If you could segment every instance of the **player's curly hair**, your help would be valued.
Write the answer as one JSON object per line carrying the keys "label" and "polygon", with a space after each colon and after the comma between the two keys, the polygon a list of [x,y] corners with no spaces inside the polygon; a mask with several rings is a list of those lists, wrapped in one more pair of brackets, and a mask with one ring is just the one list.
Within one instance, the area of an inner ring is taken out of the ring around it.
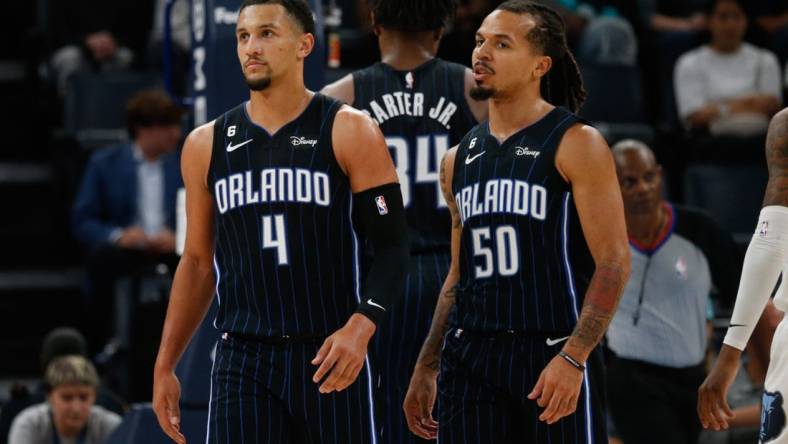
{"label": "player's curly hair", "polygon": [[445,27],[454,19],[457,0],[369,0],[370,9],[374,16],[375,24],[388,29],[411,32],[430,31]]}
{"label": "player's curly hair", "polygon": [[305,0],[244,0],[239,9],[239,14],[247,7],[256,5],[275,4],[281,5],[288,13],[301,27],[304,33],[308,33],[315,34],[315,22],[313,13],[307,1]]}
{"label": "player's curly hair", "polygon": [[568,46],[564,22],[556,11],[542,4],[533,1],[523,0],[507,0],[498,6],[497,9],[519,14],[529,14],[536,20],[536,24],[528,33],[526,37],[535,47],[545,55],[551,57],[553,64],[549,72],[541,80],[541,93],[543,98],[554,105],[563,105],[576,113],[587,98],[581,74],[577,63]]}

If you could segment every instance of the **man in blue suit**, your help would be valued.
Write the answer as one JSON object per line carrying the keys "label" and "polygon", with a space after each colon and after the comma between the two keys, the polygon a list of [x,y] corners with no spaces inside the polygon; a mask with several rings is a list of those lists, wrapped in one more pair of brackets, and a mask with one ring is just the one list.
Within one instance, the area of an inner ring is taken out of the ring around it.
{"label": "man in blue suit", "polygon": [[99,347],[109,338],[112,315],[112,306],[115,282],[120,276],[131,275],[142,268],[161,263],[170,264],[172,270],[177,262],[175,254],[175,210],[176,194],[182,183],[176,150],[181,137],[181,110],[163,91],[143,91],[133,96],[127,106],[127,125],[133,141],[99,150],[93,154],[88,164],[73,208],[72,219],[74,236],[89,249],[88,268],[90,280],[89,298],[91,317],[88,334],[92,349]]}

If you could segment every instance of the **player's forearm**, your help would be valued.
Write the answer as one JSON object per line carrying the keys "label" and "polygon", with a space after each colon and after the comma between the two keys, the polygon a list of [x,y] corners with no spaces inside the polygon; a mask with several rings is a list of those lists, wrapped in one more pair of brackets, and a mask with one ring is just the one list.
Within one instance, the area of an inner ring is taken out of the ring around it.
{"label": "player's forearm", "polygon": [[618,260],[600,262],[597,266],[586,294],[583,308],[573,332],[563,349],[567,353],[578,361],[585,362],[592,351],[603,337],[608,326],[614,315],[629,274],[629,256],[625,255]]}
{"label": "player's forearm", "polygon": [[162,338],[156,362],[156,370],[173,370],[194,333],[203,319],[210,306],[214,293],[215,278],[213,269],[209,261],[201,261],[185,255],[181,260],[177,269],[173,283],[169,304],[162,334]]}
{"label": "player's forearm", "polygon": [[455,303],[456,285],[458,280],[454,275],[450,274],[445,281],[438,299],[429,333],[426,338],[419,355],[416,366],[425,368],[429,370],[437,372],[440,367],[440,363],[442,347],[448,325],[448,317],[451,310]]}

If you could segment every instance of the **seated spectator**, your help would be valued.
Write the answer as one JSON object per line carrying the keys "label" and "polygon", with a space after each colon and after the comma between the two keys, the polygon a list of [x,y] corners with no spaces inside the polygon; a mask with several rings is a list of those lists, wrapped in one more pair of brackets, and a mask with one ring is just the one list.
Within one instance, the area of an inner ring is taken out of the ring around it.
{"label": "seated spectator", "polygon": [[705,376],[705,357],[707,345],[707,305],[712,287],[716,288],[719,299],[729,306],[735,296],[740,269],[739,253],[730,235],[722,231],[710,217],[698,211],[670,204],[662,199],[662,171],[649,147],[639,141],[625,140],[616,144],[613,149],[624,205],[632,259],[631,275],[607,334],[607,343],[612,355],[607,367],[609,408],[616,430],[624,443],[688,444],[697,442],[702,427],[696,413],[697,390]]}
{"label": "seated spectator", "polygon": [[112,315],[114,288],[117,279],[162,263],[167,264],[172,271],[177,263],[175,252],[175,208],[177,191],[182,185],[176,150],[181,134],[180,120],[182,112],[163,91],[143,91],[132,97],[127,106],[127,122],[132,142],[99,150],[91,158],[87,166],[73,207],[72,220],[75,237],[89,248],[88,270],[90,281],[89,299],[93,320],[87,333],[93,352],[109,338]]}
{"label": "seated spectator", "polygon": [[747,26],[747,19],[741,0],[717,0],[710,3],[709,16],[710,43],[682,55],[675,68],[675,94],[679,116],[687,126],[693,129],[708,130],[712,135],[746,137],[765,134],[770,117],[780,108],[781,100],[780,69],[775,55],[743,41]]}
{"label": "seated spectator", "polygon": [[[54,359],[69,355],[77,355],[86,357],[87,351],[87,342],[83,335],[75,329],[66,327],[61,327],[53,330],[44,339],[41,348],[41,370],[43,374]],[[46,401],[47,391],[46,385],[42,379],[30,394],[26,386],[20,391],[20,395],[12,398],[9,402],[4,405],[0,411],[0,444],[6,444],[12,422],[20,412],[29,407]],[[120,398],[102,384],[97,390],[95,404],[121,416],[124,412],[126,407]]]}
{"label": "seated spectator", "polygon": [[18,415],[12,424],[8,440],[9,444],[41,444],[62,443],[103,444],[121,422],[121,417],[100,407],[95,405],[96,391],[99,381],[95,368],[88,360],[81,356],[71,355],[57,358],[47,367],[45,378],[48,390],[47,401],[27,408]]}
{"label": "seated spectator", "polygon": [[634,30],[618,9],[618,2],[609,0],[589,0],[585,1],[565,0],[538,0],[557,11],[563,18],[567,31],[568,40],[574,51],[580,64],[605,65],[635,66],[637,62],[637,41]]}
{"label": "seated spectator", "polygon": [[110,2],[98,0],[49,1],[52,29],[47,30],[50,35],[53,53],[50,62],[59,92],[64,96],[69,78],[76,73],[88,71],[106,72],[128,70],[145,44],[150,28],[151,1],[125,0],[118,0]]}

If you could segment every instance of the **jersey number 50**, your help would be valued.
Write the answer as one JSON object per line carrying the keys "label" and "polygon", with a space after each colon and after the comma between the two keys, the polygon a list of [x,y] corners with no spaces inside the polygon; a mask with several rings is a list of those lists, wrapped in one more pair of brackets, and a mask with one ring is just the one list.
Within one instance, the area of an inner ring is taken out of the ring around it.
{"label": "jersey number 50", "polygon": [[[481,258],[482,264],[475,266],[475,275],[477,279],[489,278],[494,274],[496,267],[499,274],[504,277],[515,275],[519,270],[519,257],[517,232],[513,226],[505,225],[495,228],[495,239],[492,239],[490,227],[475,228],[471,230],[474,258]],[[488,243],[493,244],[488,247]]]}

